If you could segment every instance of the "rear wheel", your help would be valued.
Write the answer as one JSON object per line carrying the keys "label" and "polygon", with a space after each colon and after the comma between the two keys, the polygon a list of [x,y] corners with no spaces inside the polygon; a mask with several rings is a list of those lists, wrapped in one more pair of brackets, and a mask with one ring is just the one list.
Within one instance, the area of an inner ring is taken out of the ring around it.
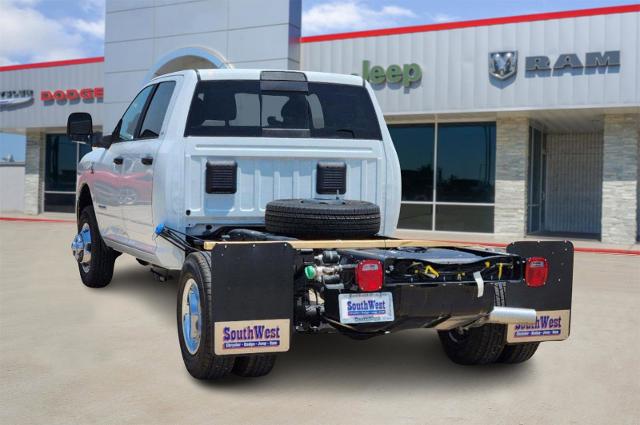
{"label": "rear wheel", "polygon": [[270,354],[268,355],[256,355],[237,357],[233,369],[234,374],[244,377],[258,377],[266,375],[273,369],[276,361],[276,355]]}
{"label": "rear wheel", "polygon": [[456,363],[466,365],[475,365],[486,364],[494,362],[498,359],[503,349],[506,334],[504,325],[492,324],[485,324],[485,325],[473,328],[465,329],[460,328],[452,330],[439,332],[440,339],[445,352],[450,359]]}
{"label": "rear wheel", "polygon": [[528,360],[534,355],[538,348],[540,342],[531,342],[529,343],[525,343],[513,345],[506,345],[503,350],[498,360],[499,362],[506,363],[520,363]]}
{"label": "rear wheel", "polygon": [[227,376],[233,369],[235,360],[234,356],[217,356],[213,349],[214,327],[212,305],[212,285],[209,254],[201,252],[195,252],[188,255],[183,266],[178,287],[177,308],[177,323],[180,346],[185,367],[194,378],[208,380],[217,379]]}
{"label": "rear wheel", "polygon": [[[466,365],[476,365],[492,363],[498,360],[505,346],[506,336],[506,326],[498,324],[486,324],[478,327],[466,328],[461,328],[445,331],[439,331],[439,336],[444,350],[448,357],[456,363]],[[504,288],[500,285],[495,285],[495,305],[500,306],[505,305],[505,297]]]}
{"label": "rear wheel", "polygon": [[93,208],[92,206],[87,206],[82,211],[79,217],[78,224],[78,233],[72,244],[73,253],[78,263],[79,270],[82,281],[86,286],[93,288],[101,288],[107,286],[112,279],[114,267],[114,263],[118,253],[106,246],[100,234]]}

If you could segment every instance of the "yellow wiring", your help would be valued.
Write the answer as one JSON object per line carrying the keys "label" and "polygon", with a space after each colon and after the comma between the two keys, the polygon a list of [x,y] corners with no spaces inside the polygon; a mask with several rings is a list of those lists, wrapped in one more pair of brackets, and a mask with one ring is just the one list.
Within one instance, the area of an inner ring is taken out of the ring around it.
{"label": "yellow wiring", "polygon": [[425,268],[424,273],[426,274],[430,273],[436,277],[436,278],[440,276],[439,272],[434,269],[431,265],[427,265]]}
{"label": "yellow wiring", "polygon": [[489,268],[490,267],[490,263],[489,261],[485,261],[485,268]]}
{"label": "yellow wiring", "polygon": [[501,279],[502,275],[503,263],[498,263],[498,279]]}

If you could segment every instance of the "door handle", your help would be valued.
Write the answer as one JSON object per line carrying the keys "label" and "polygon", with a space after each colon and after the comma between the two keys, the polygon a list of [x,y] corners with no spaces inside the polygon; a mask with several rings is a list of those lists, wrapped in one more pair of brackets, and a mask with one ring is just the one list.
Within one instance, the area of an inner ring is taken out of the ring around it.
{"label": "door handle", "polygon": [[113,163],[114,163],[118,165],[124,164],[123,163],[123,157],[116,157],[113,159]]}
{"label": "door handle", "polygon": [[147,156],[149,157],[142,157],[141,160],[142,164],[147,165],[152,165],[153,161],[153,157]]}

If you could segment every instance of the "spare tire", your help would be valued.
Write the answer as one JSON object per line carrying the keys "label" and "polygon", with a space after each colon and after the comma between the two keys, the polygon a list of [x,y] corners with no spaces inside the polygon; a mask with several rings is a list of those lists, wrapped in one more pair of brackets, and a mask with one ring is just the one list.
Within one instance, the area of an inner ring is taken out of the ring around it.
{"label": "spare tire", "polygon": [[266,207],[265,222],[267,232],[301,238],[342,239],[371,237],[380,231],[380,211],[377,205],[369,202],[350,200],[287,199],[269,202]]}

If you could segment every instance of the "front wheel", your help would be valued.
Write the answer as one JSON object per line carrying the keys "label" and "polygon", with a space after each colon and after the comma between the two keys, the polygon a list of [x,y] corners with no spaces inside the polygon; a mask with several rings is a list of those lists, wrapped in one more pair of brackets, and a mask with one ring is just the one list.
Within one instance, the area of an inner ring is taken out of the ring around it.
{"label": "front wheel", "polygon": [[210,257],[207,253],[195,252],[188,255],[183,266],[178,287],[177,308],[177,323],[180,346],[184,363],[188,371],[194,378],[206,380],[217,379],[227,376],[233,369],[236,359],[232,356],[217,356],[213,351],[214,324],[212,316],[212,283],[210,265]]}
{"label": "front wheel", "polygon": [[110,248],[106,246],[99,231],[93,207],[88,205],[81,212],[78,222],[78,233],[72,244],[72,250],[77,261],[82,282],[88,287],[95,288],[101,288],[107,286],[111,281],[113,274],[115,260],[118,254]]}

